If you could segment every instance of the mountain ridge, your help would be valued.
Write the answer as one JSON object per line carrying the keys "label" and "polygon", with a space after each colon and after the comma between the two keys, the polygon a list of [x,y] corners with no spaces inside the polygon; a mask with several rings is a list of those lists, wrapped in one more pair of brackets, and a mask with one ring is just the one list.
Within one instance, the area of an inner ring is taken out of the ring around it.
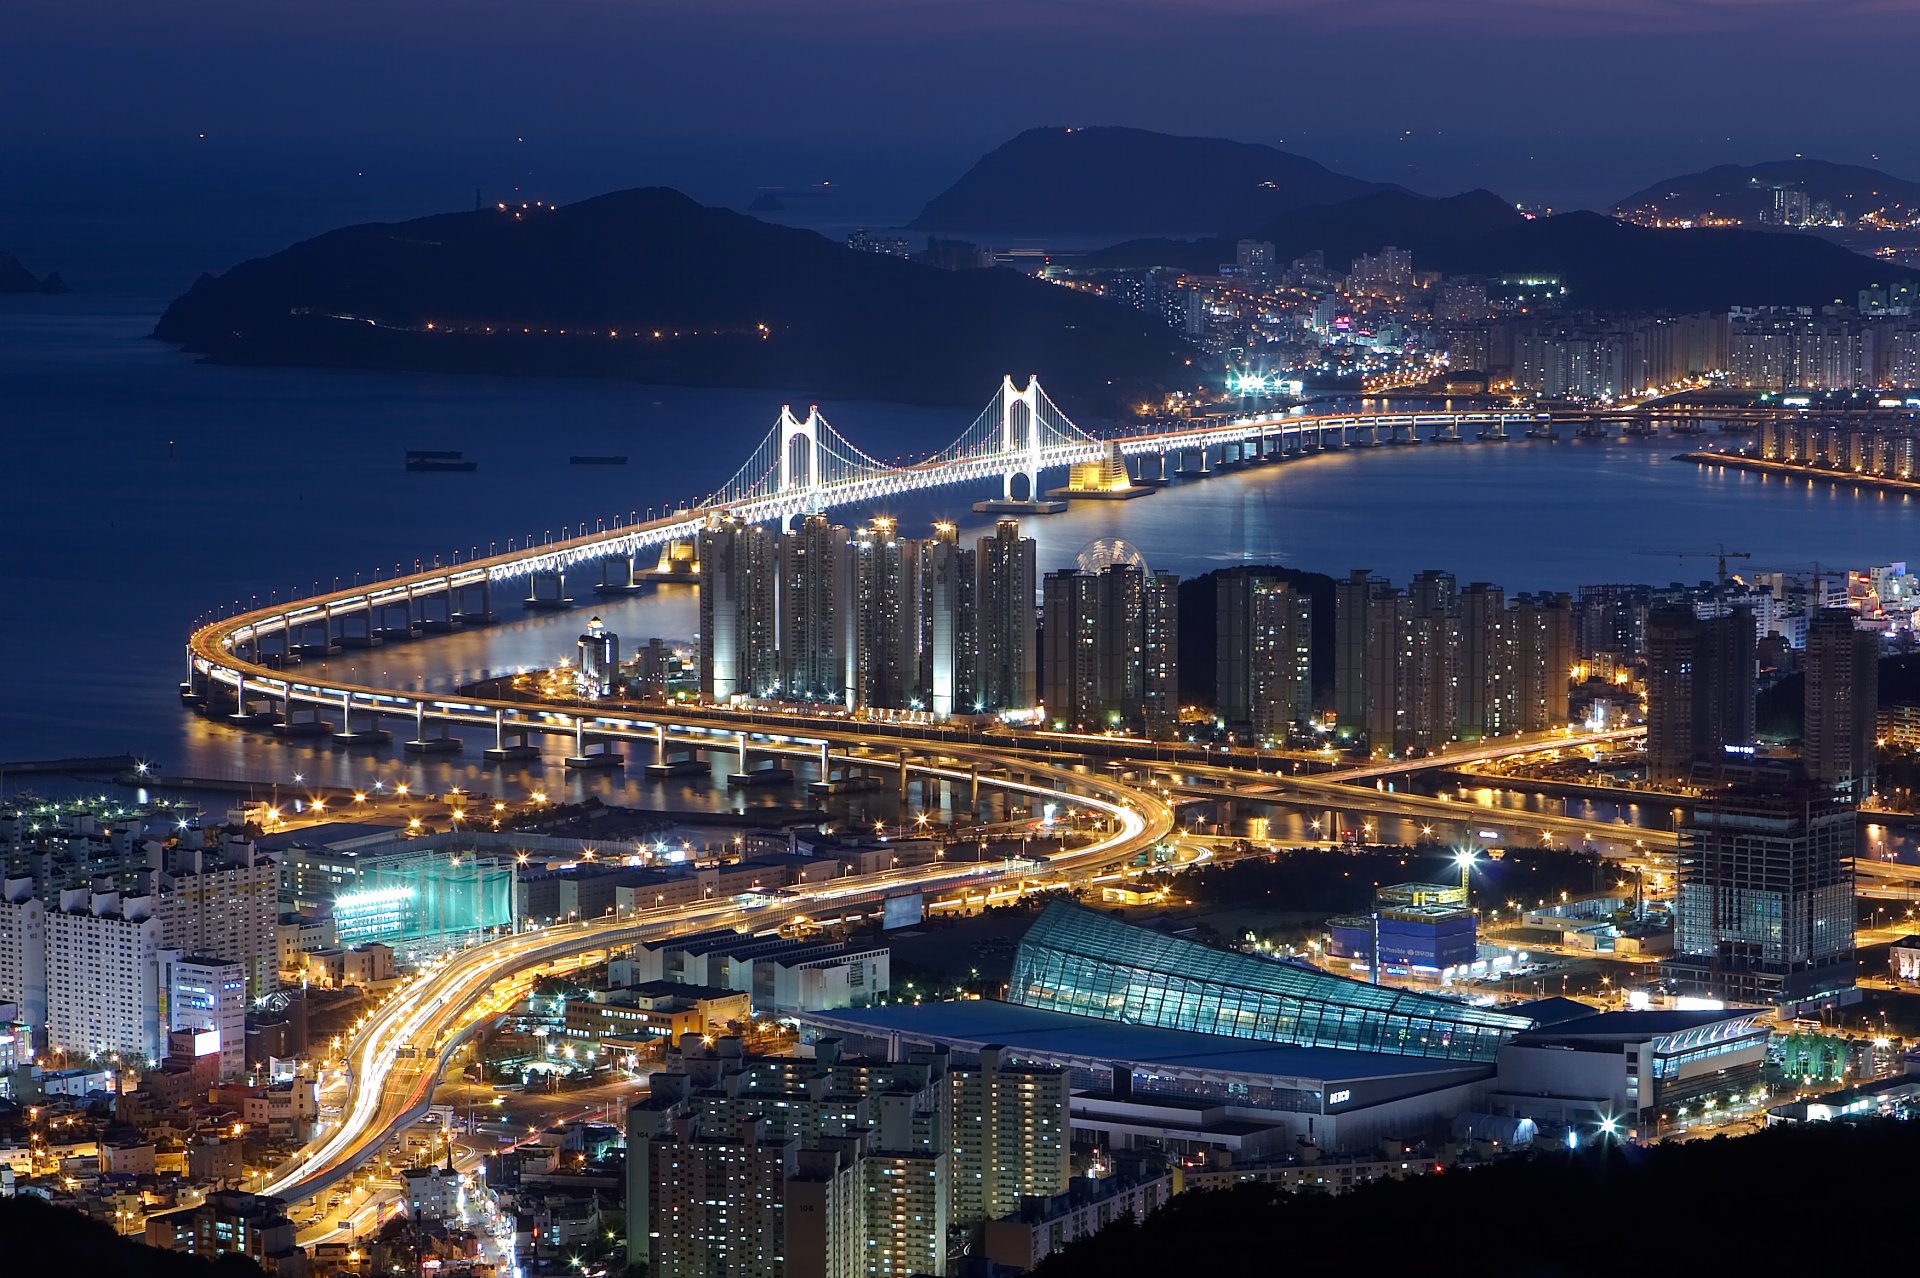
{"label": "mountain ridge", "polygon": [[1748,165],[1722,164],[1694,172],[1664,177],[1622,198],[1611,207],[1616,216],[1648,211],[1672,218],[1735,217],[1746,223],[1758,222],[1762,211],[1772,209],[1773,186],[1782,185],[1805,190],[1810,204],[1825,202],[1852,220],[1877,208],[1909,212],[1920,210],[1920,184],[1870,167],[1798,157]]}
{"label": "mountain ridge", "polygon": [[1174,135],[1117,126],[1029,128],[981,157],[957,180],[927,203],[908,230],[1044,234],[1233,233],[1286,210],[1399,187],[1343,175],[1313,160],[1263,144]]}

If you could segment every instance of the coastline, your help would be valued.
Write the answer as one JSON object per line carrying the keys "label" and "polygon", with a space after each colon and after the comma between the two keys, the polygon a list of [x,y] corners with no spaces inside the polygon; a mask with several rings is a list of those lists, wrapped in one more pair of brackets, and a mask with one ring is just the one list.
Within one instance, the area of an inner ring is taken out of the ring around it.
{"label": "coastline", "polygon": [[1908,480],[1870,475],[1822,470],[1793,463],[1779,462],[1736,455],[1707,452],[1684,452],[1674,456],[1673,460],[1706,465],[1717,465],[1764,474],[1776,474],[1851,486],[1905,494],[1920,494],[1920,480]]}

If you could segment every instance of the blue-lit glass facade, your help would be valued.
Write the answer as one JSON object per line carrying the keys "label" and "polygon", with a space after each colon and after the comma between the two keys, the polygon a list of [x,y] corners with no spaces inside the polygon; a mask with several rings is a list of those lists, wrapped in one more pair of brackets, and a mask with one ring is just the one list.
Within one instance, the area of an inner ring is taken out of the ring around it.
{"label": "blue-lit glass facade", "polygon": [[1357,981],[1299,966],[1218,949],[1133,926],[1080,906],[1056,901],[1027,932],[1016,955],[1008,1001],[1027,1006],[1122,1022],[1306,1047],[1339,1048],[1443,1059],[1491,1061],[1508,1038],[1533,1026],[1531,1019]]}

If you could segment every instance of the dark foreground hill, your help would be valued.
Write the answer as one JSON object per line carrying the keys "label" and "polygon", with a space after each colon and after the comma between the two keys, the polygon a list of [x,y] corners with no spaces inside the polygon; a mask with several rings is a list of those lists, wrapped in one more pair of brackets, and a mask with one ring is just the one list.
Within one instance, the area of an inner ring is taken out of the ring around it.
{"label": "dark foreground hill", "polygon": [[1194,380],[1193,351],[1144,315],[1007,270],[944,271],[915,262],[847,249],[815,235],[698,204],[671,189],[623,191],[555,209],[477,211],[341,229],[200,280],[162,315],[153,335],[221,361],[621,377],[661,383],[795,388],[819,394],[962,404],[983,402],[1004,373],[1038,372],[1069,411],[1091,412]]}
{"label": "dark foreground hill", "polygon": [[1033,1278],[1105,1278],[1119,1274],[1415,1273],[1483,1278],[1585,1278],[1647,1268],[1668,1274],[1785,1273],[1842,1245],[1804,1222],[1848,1222],[1852,1235],[1898,1238],[1889,1187],[1905,1183],[1920,1152],[1920,1127],[1895,1120],[1851,1125],[1824,1124],[1772,1129],[1752,1136],[1641,1148],[1609,1144],[1506,1161],[1485,1167],[1378,1184],[1336,1197],[1283,1195],[1260,1186],[1179,1195],[1143,1222],[1124,1220],[1040,1264]]}
{"label": "dark foreground hill", "polygon": [[23,1278],[51,1278],[56,1275],[90,1278],[262,1278],[261,1266],[241,1255],[228,1255],[212,1261],[149,1247],[139,1240],[116,1235],[108,1225],[25,1193],[13,1198],[0,1198],[0,1239],[5,1239],[4,1260],[0,1260],[0,1271]]}
{"label": "dark foreground hill", "polygon": [[1395,188],[1337,173],[1314,161],[1267,146],[1213,138],[1181,137],[1128,127],[1050,128],[1026,130],[979,160],[959,180],[928,203],[912,224],[912,229],[1010,234],[1095,235],[1147,232],[1236,232],[1289,209],[1335,202],[1365,193]]}

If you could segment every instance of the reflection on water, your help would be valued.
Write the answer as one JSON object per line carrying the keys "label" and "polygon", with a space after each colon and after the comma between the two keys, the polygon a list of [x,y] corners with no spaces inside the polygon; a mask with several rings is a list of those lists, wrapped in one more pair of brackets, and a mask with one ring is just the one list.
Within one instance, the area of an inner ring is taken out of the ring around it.
{"label": "reflection on water", "polygon": [[[33,298],[0,302],[0,397],[9,423],[9,498],[0,504],[1,586],[18,609],[1,629],[0,759],[136,752],[176,774],[272,781],[299,772],[354,785],[383,770],[435,790],[487,780],[477,760],[427,761],[354,753],[236,732],[183,713],[175,698],[184,638],[195,617],[221,604],[463,550],[684,499],[721,483],[769,426],[783,398],[806,404],[808,394],[642,387],[627,384],[203,367],[145,339],[156,302]],[[1044,571],[1067,565],[1089,540],[1123,536],[1155,566],[1190,575],[1238,562],[1278,562],[1335,574],[1364,566],[1400,579],[1429,566],[1520,590],[1701,575],[1707,566],[1634,553],[1722,541],[1752,552],[1754,570],[1823,564],[1858,567],[1911,558],[1912,499],[1674,463],[1674,441],[1513,442],[1352,450],[1182,483],[1132,503],[1080,502],[1064,515],[1026,520]],[[632,598],[593,600],[567,615],[521,615],[510,599],[497,600],[505,625],[338,657],[324,667],[400,687],[436,689],[573,655],[575,635],[596,610],[631,650],[647,637],[691,638],[697,611],[691,590],[671,587]],[[946,444],[973,411],[852,402],[825,406],[834,425],[877,456],[916,455]],[[909,531],[951,517],[971,536],[992,523],[970,509],[987,485],[911,496],[887,507]],[[550,757],[540,775],[551,792],[657,803],[685,797],[671,786],[602,774],[563,777]],[[483,462],[473,475],[406,475],[403,450],[454,447]],[[573,452],[633,455],[632,468],[566,466]],[[726,803],[769,803],[765,792],[745,791]],[[843,509],[834,518],[851,524],[871,512]]]}

